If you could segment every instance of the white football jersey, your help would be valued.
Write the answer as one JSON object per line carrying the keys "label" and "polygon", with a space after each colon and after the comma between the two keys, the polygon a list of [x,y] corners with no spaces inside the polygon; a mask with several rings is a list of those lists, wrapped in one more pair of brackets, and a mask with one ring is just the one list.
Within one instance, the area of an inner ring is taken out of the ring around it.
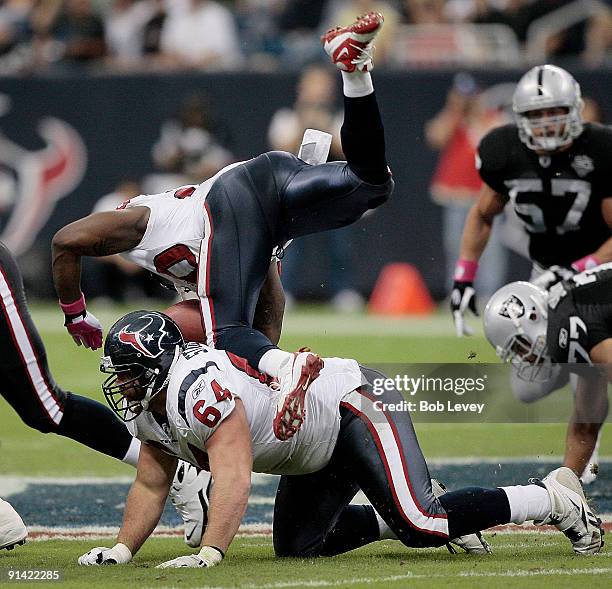
{"label": "white football jersey", "polygon": [[166,405],[167,423],[159,423],[151,412],[143,412],[134,420],[127,424],[133,435],[197,466],[208,468],[205,444],[223,421],[235,409],[235,398],[241,398],[250,428],[255,472],[275,474],[305,474],[319,470],[327,464],[335,447],[340,425],[339,402],[348,394],[362,384],[362,375],[357,361],[335,358],[325,358],[325,366],[306,394],[306,417],[302,426],[294,437],[286,441],[279,441],[273,433],[273,420],[277,411],[278,391],[265,384],[266,377],[251,369],[245,361],[223,351],[209,348],[200,344],[189,343],[173,368],[168,388]]}
{"label": "white football jersey", "polygon": [[224,168],[214,176],[199,185],[184,186],[158,194],[137,196],[123,204],[118,208],[128,208],[142,206],[149,208],[150,214],[145,233],[141,241],[136,247],[120,254],[126,259],[173,282],[177,289],[196,290],[198,261],[201,241],[209,235],[206,226],[205,200],[214,182],[224,173],[243,162],[237,162]]}

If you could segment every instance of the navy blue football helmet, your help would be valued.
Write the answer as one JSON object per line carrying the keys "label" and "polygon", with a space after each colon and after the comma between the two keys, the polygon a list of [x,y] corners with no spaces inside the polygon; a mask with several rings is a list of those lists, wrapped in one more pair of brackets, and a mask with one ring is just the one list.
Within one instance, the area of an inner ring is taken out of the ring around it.
{"label": "navy blue football helmet", "polygon": [[132,421],[142,410],[147,410],[150,400],[168,384],[170,369],[179,355],[184,343],[180,329],[171,318],[160,312],[139,310],[129,313],[117,321],[109,331],[104,344],[104,355],[101,359],[100,370],[110,375],[102,385],[104,395],[111,408],[119,418],[125,421]]}

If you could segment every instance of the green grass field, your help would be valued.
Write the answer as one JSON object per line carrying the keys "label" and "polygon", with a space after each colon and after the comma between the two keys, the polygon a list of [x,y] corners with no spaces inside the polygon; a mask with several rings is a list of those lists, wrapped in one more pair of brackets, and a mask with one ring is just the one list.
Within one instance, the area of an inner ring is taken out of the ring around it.
{"label": "green grass field", "polygon": [[[470,558],[464,555],[452,556],[441,550],[408,550],[396,543],[381,543],[332,559],[306,560],[274,560],[270,537],[239,537],[222,567],[206,571],[160,571],[152,568],[156,563],[189,552],[178,538],[155,538],[148,542],[133,564],[123,568],[85,569],[75,566],[75,558],[93,546],[106,544],[110,540],[36,540],[12,552],[0,554],[0,587],[18,583],[7,578],[8,569],[59,569],[62,575],[61,586],[72,587],[197,587],[249,587],[255,589],[310,586],[441,587],[539,587],[553,583],[559,587],[609,587],[612,576],[612,552],[609,547],[596,557],[582,558],[574,556],[566,539],[559,534],[516,533],[500,534],[491,539],[495,553],[492,557]],[[363,363],[496,362],[495,355],[481,334],[469,339],[456,340],[448,315],[442,314],[423,319],[385,319],[356,315],[340,316],[318,308],[304,308],[287,316],[282,344],[287,350],[307,346],[326,356],[354,357]],[[415,426],[427,458],[496,457],[560,457],[563,453],[565,427],[564,423],[537,424],[483,424],[421,423]],[[0,471],[1,475],[63,477],[132,475],[133,469],[57,436],[40,434],[24,426],[0,398]],[[52,371],[62,387],[102,401],[98,368],[99,353],[75,347],[63,329],[61,315],[54,305],[33,307],[33,314],[46,345]],[[106,328],[129,308],[91,308]],[[570,404],[569,395],[562,391],[544,402]],[[604,435],[601,454],[612,458],[612,438]]]}
{"label": "green grass field", "polygon": [[39,586],[43,583],[8,582],[9,570],[58,570],[62,580],[56,586],[79,589],[86,587],[90,589],[137,587],[242,587],[246,589],[274,589],[308,587],[400,588],[409,586],[416,588],[447,587],[468,589],[473,587],[502,588],[544,587],[554,583],[555,587],[609,587],[612,565],[610,554],[591,557],[579,557],[568,554],[565,538],[556,535],[532,534],[501,534],[493,538],[494,555],[478,557],[448,554],[444,549],[407,550],[396,542],[386,541],[331,559],[274,559],[270,538],[263,537],[242,537],[237,540],[223,565],[212,569],[180,570],[155,570],[155,565],[175,554],[185,552],[179,540],[161,538],[147,543],[133,564],[116,567],[86,568],[77,566],[74,559],[92,546],[92,542],[55,540],[30,543],[0,559],[0,586]]}

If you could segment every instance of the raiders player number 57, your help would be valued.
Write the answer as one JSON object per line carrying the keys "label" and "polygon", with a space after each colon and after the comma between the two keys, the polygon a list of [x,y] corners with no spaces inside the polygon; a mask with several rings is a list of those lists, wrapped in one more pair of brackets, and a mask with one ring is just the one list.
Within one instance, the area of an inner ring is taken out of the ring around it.
{"label": "raiders player number 57", "polygon": [[494,217],[502,213],[507,203],[511,204],[529,236],[529,254],[533,264],[532,281],[541,275],[540,286],[547,287],[553,282],[612,260],[612,189],[609,185],[609,171],[612,167],[612,130],[602,125],[583,122],[581,116],[583,104],[579,85],[567,71],[552,65],[534,66],[518,83],[512,100],[516,122],[492,130],[482,140],[478,148],[477,165],[484,184],[480,197],[470,211],[466,220],[451,298],[451,308],[458,336],[472,333],[464,323],[464,313],[468,309],[477,314],[473,284],[480,257],[489,239]]}

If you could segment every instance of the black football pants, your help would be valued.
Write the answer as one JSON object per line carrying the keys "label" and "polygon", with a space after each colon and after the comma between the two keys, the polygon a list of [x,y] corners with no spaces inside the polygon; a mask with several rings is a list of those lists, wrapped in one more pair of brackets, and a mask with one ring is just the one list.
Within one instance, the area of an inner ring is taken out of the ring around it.
{"label": "black football pants", "polygon": [[39,334],[29,314],[20,271],[10,251],[0,241],[0,393],[18,414],[25,424],[44,433],[53,432],[76,440],[94,449],[119,459],[123,459],[132,441],[132,437],[123,423],[117,419],[111,410],[101,403],[62,390],[55,382],[49,370],[45,349]]}

